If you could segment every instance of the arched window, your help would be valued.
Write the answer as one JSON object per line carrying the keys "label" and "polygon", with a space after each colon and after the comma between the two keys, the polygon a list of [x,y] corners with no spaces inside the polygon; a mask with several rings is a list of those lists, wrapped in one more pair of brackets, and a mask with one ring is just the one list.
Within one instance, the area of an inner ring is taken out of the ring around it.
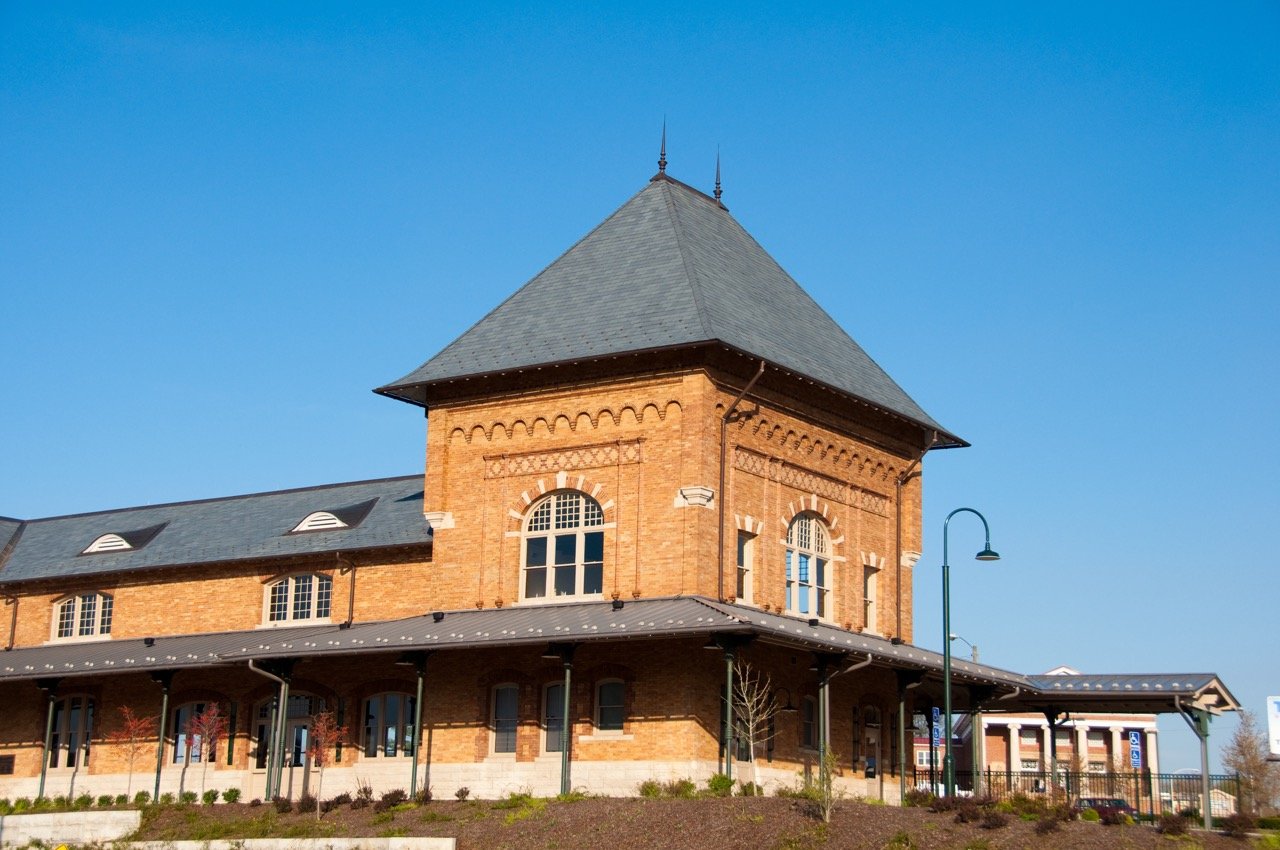
{"label": "arched window", "polygon": [[302,621],[327,620],[330,616],[332,592],[332,580],[330,576],[319,574],[298,574],[281,578],[267,585],[265,603],[266,623],[275,624]]}
{"label": "arched window", "polygon": [[363,752],[365,757],[385,757],[412,756],[414,747],[414,722],[416,710],[416,698],[406,693],[382,693],[366,699],[364,707]]}
{"label": "arched window", "polygon": [[828,614],[828,599],[830,575],[830,543],[826,527],[817,515],[805,512],[794,519],[787,530],[785,570],[786,578],[786,610],[790,613],[826,618]]}
{"label": "arched window", "polygon": [[55,613],[53,625],[53,639],[58,640],[86,638],[110,635],[113,617],[113,597],[103,593],[87,593],[67,597],[55,603]]}
{"label": "arched window", "polygon": [[519,712],[518,695],[518,685],[508,683],[495,686],[492,693],[492,716],[491,721],[494,734],[494,753],[516,753],[516,747]]}
{"label": "arched window", "polygon": [[602,731],[622,732],[624,728],[625,714],[625,684],[622,680],[612,679],[601,681],[596,687],[596,698],[595,725],[597,730]]}
{"label": "arched window", "polygon": [[560,599],[601,597],[603,592],[604,519],[601,507],[594,499],[578,491],[558,491],[535,503],[526,520],[524,533],[522,600],[546,599],[550,595]]}
{"label": "arched window", "polygon": [[88,766],[95,706],[93,698],[83,695],[74,695],[61,698],[54,705],[48,761],[49,768],[72,768]]}
{"label": "arched window", "polygon": [[565,692],[563,683],[552,683],[544,687],[543,726],[545,734],[543,751],[548,753],[553,752],[560,752],[564,749],[566,734],[565,725],[564,696]]}

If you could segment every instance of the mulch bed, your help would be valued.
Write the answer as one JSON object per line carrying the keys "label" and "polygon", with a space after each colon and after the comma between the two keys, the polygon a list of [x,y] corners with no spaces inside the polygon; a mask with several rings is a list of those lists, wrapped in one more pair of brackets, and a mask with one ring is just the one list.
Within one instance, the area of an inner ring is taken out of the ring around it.
{"label": "mulch bed", "polygon": [[1148,826],[1108,826],[1078,821],[1062,824],[1060,830],[1046,835],[1035,834],[1035,823],[1010,817],[1008,825],[993,830],[956,822],[954,813],[842,801],[827,825],[811,816],[803,801],[781,798],[621,799],[593,798],[567,801],[515,798],[503,801],[437,801],[419,806],[408,804],[385,811],[340,807],[324,814],[318,822],[312,814],[278,814],[270,804],[152,807],[147,813],[138,840],[165,840],[231,838],[419,835],[456,837],[458,850],[639,850],[646,847],[667,850],[883,850],[960,850],[964,848],[1062,850],[1138,850],[1195,847],[1241,850],[1247,843],[1199,830],[1177,843]]}

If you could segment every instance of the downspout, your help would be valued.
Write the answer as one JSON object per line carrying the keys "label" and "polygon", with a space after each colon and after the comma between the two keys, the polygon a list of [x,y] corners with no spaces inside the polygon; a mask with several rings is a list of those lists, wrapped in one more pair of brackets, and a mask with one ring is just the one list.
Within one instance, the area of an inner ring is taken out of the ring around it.
{"label": "downspout", "polygon": [[335,553],[336,560],[341,564],[345,563],[347,566],[339,570],[340,574],[350,573],[348,609],[347,617],[345,621],[339,625],[339,629],[348,629],[352,624],[354,616],[354,607],[356,587],[356,566],[352,560],[342,557],[341,553]]}
{"label": "downspout", "polygon": [[52,742],[53,722],[56,699],[56,688],[59,680],[53,679],[51,680],[38,680],[37,685],[40,689],[45,691],[47,704],[46,719],[46,725],[42,755],[41,770],[38,789],[37,800],[43,799],[50,753]]}
{"label": "downspout", "polygon": [[16,596],[5,596],[4,602],[5,606],[12,606],[9,634],[8,640],[5,647],[5,651],[11,651],[15,645],[16,626],[19,598]]}
{"label": "downspout", "polygon": [[282,747],[283,733],[283,726],[287,716],[288,682],[283,678],[255,665],[254,660],[249,658],[248,665],[249,670],[279,683],[279,688],[277,700],[278,704],[275,721],[272,728],[270,741],[268,746],[265,797],[269,800],[278,795],[278,790],[275,786],[275,765],[277,761],[284,762],[278,757],[278,750]]}
{"label": "downspout", "polygon": [[724,581],[726,503],[725,492],[727,476],[727,440],[728,426],[731,421],[736,421],[736,409],[738,405],[762,375],[767,363],[761,360],[757,371],[728,408],[722,418],[720,432],[719,486],[717,496],[719,503],[718,524],[717,597],[718,601],[725,602]]}
{"label": "downspout", "polygon": [[928,444],[895,481],[895,561],[894,568],[897,579],[895,583],[896,597],[895,622],[894,636],[902,637],[903,586],[902,543],[902,491],[905,484],[913,477],[918,477],[921,473],[917,468],[922,461],[924,455],[936,445],[938,438],[937,431],[932,431]]}
{"label": "downspout", "polygon": [[1212,830],[1213,824],[1211,805],[1212,801],[1209,774],[1208,744],[1210,715],[1207,711],[1195,707],[1187,708],[1182,705],[1180,696],[1175,695],[1174,700],[1175,708],[1199,739],[1201,752],[1202,816],[1205,829]]}

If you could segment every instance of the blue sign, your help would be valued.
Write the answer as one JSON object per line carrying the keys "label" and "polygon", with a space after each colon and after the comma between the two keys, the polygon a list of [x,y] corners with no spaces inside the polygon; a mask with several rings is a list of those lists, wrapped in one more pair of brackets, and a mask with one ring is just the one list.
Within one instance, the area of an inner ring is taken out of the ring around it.
{"label": "blue sign", "polygon": [[1130,754],[1131,766],[1136,769],[1142,767],[1142,753],[1140,747],[1130,747]]}
{"label": "blue sign", "polygon": [[1137,730],[1132,730],[1128,732],[1128,739],[1131,748],[1140,747],[1141,745],[1141,733]]}
{"label": "blue sign", "polygon": [[936,722],[932,727],[932,745],[935,747],[939,746],[941,741],[941,730],[938,724]]}
{"label": "blue sign", "polygon": [[932,709],[932,719],[934,724],[937,724],[939,722],[941,715],[940,709],[935,706]]}

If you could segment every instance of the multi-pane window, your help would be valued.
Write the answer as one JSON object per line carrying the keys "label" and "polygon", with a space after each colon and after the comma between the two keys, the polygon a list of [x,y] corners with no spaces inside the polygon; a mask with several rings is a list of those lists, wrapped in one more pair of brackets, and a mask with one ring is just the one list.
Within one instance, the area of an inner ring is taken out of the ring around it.
{"label": "multi-pane window", "polygon": [[200,735],[191,733],[191,720],[203,713],[206,707],[204,703],[192,703],[178,707],[173,714],[174,745],[173,752],[173,763],[187,763],[195,764],[201,762],[202,752],[202,743]]}
{"label": "multi-pane window", "polygon": [[743,602],[752,602],[752,573],[755,535],[739,530],[737,538],[737,569],[736,600]]}
{"label": "multi-pane window", "polygon": [[544,691],[544,708],[543,715],[545,735],[544,752],[560,752],[564,749],[565,733],[564,710],[564,687],[562,683],[555,683],[547,686]]}
{"label": "multi-pane window", "polygon": [[494,732],[494,753],[515,753],[518,723],[518,687],[513,684],[505,684],[494,687],[493,696],[492,724]]}
{"label": "multi-pane window", "polygon": [[548,598],[599,597],[603,592],[604,519],[600,505],[587,495],[576,491],[561,491],[548,496],[534,506],[527,519],[524,535],[522,598],[528,600]]}
{"label": "multi-pane window", "polygon": [[90,593],[68,597],[56,603],[54,638],[59,639],[70,639],[110,635],[113,617],[113,596],[100,593]]}
{"label": "multi-pane window", "polygon": [[283,578],[269,585],[267,604],[267,621],[272,623],[326,619],[330,616],[332,593],[332,580],[330,576],[315,574],[300,574]]}
{"label": "multi-pane window", "polygon": [[623,682],[618,680],[608,680],[600,683],[597,687],[596,729],[603,731],[622,731],[624,727],[625,713],[624,701],[625,697],[625,686]]}
{"label": "multi-pane window", "polygon": [[414,721],[416,709],[415,697],[404,693],[383,693],[365,700],[363,735],[364,757],[383,757],[412,756],[414,747]]}
{"label": "multi-pane window", "polygon": [[824,524],[815,514],[805,513],[797,517],[789,526],[786,541],[785,575],[786,579],[786,610],[791,613],[827,618],[828,614],[830,551],[829,537]]}
{"label": "multi-pane window", "polygon": [[817,749],[817,703],[814,697],[804,697],[801,701],[801,708],[800,743],[801,747],[813,749]]}
{"label": "multi-pane window", "polygon": [[94,700],[88,696],[76,695],[63,698],[54,703],[48,763],[49,768],[72,768],[88,766],[94,712]]}

